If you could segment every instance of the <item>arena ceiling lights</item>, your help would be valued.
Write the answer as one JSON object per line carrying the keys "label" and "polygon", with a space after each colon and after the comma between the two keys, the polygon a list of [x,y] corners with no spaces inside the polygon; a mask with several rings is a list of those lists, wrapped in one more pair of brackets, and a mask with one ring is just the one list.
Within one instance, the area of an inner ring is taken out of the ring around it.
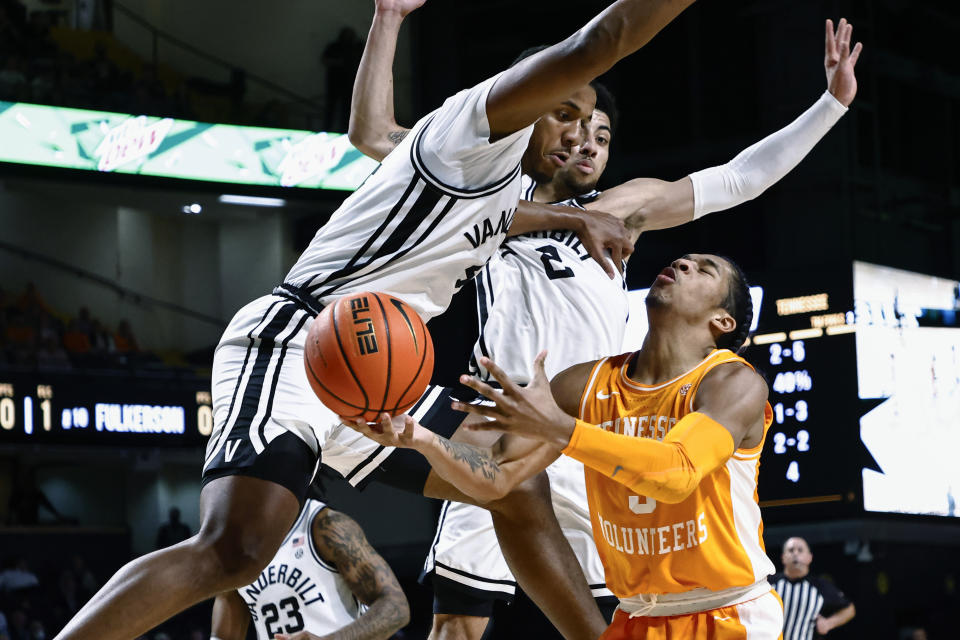
{"label": "arena ceiling lights", "polygon": [[206,123],[185,120],[0,101],[0,162],[93,171],[250,185],[354,191],[378,164],[357,151],[343,134]]}

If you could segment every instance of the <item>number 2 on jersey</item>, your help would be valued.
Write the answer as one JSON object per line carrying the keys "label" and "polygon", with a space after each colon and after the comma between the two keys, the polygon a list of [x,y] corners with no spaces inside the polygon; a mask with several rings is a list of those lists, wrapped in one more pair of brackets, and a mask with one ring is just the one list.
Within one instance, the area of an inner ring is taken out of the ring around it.
{"label": "number 2 on jersey", "polygon": [[556,247],[551,245],[540,246],[537,250],[541,255],[541,260],[544,266],[548,278],[552,280],[564,278],[575,277],[573,270],[569,267],[557,268],[551,263],[555,262],[562,266],[563,262]]}

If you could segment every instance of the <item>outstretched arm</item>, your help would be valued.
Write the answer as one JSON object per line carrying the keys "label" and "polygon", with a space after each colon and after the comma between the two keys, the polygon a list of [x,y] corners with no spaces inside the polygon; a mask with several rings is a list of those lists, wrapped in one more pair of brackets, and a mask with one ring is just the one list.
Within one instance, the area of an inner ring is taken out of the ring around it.
{"label": "outstretched arm", "polygon": [[384,446],[415,449],[426,458],[435,474],[448,486],[432,480],[433,489],[428,496],[480,504],[484,504],[502,498],[519,484],[549,466],[560,454],[560,449],[539,441],[504,433],[491,444],[488,434],[473,434],[470,426],[481,420],[468,417],[452,439],[440,436],[407,415],[392,418],[383,413],[378,425],[368,425],[363,420],[340,419],[348,426]]}
{"label": "outstretched arm", "polygon": [[[562,409],[554,397],[545,395],[531,385],[522,389],[512,384],[492,361],[482,358],[480,364],[490,371],[505,389],[501,395],[475,377],[468,380],[467,385],[495,402],[495,407],[464,405],[456,408],[490,418],[489,422],[479,425],[476,429],[503,431],[536,439],[563,448],[563,453],[644,495],[666,503],[677,503],[689,496],[703,478],[724,464],[738,446],[755,445],[762,441],[767,393],[766,383],[746,365],[731,364],[718,367],[705,376],[698,389],[693,412],[679,420],[663,441],[614,433],[576,419]],[[572,393],[557,394],[561,401],[571,403]],[[537,377],[543,371],[541,360]]]}
{"label": "outstretched arm", "polygon": [[[468,415],[452,440],[434,433],[406,414],[392,419],[383,413],[378,425],[369,425],[361,420],[341,419],[344,423],[382,445],[415,449],[427,458],[436,474],[466,496],[480,503],[486,503],[503,497],[519,484],[543,470],[559,457],[562,445],[508,433],[503,434],[491,444],[489,434],[480,433],[485,418]],[[547,381],[543,365],[546,355],[544,351],[534,362],[534,378],[523,390],[538,402],[545,403],[552,395],[558,398],[566,417],[573,421],[582,392],[594,363],[578,364],[559,374],[552,383]],[[509,381],[502,396],[517,400],[521,388]],[[470,376],[462,376],[461,382],[479,390],[477,383],[494,395],[500,395]],[[453,409],[469,412],[472,405],[454,402]],[[508,379],[500,372],[502,379]]]}
{"label": "outstretched arm", "polygon": [[352,623],[321,637],[305,632],[289,636],[278,634],[276,640],[372,640],[390,637],[409,622],[409,605],[395,576],[386,561],[371,547],[359,525],[351,517],[326,507],[318,513],[312,524],[312,536],[316,547],[322,559],[335,567],[358,600],[368,606],[367,611]]}
{"label": "outstretched arm", "polygon": [[727,164],[706,169],[672,182],[647,178],[636,179],[606,191],[587,208],[597,208],[622,218],[635,241],[641,232],[677,226],[711,213],[731,208],[758,196],[797,166],[843,115],[856,95],[857,85],[854,69],[863,46],[859,43],[851,50],[852,26],[842,19],[835,32],[832,21],[826,20],[825,63],[828,89],[814,105],[793,122],[743,151]]}
{"label": "outstretched arm", "polygon": [[694,0],[618,0],[573,35],[561,42],[522,61],[504,72],[493,86],[487,99],[486,110],[492,139],[506,136],[531,124],[578,89],[604,73],[618,61],[642,47]]}
{"label": "outstretched arm", "polygon": [[351,143],[364,154],[380,162],[408,135],[409,130],[397,124],[394,112],[394,91],[393,66],[399,30],[405,17],[411,12],[423,5],[426,0],[376,0],[375,13],[353,88],[348,136]]}

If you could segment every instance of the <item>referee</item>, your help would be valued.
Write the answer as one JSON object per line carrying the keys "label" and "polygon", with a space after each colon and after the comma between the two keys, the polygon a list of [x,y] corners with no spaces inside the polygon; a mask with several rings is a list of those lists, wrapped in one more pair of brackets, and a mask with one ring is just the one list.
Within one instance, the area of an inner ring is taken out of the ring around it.
{"label": "referee", "polygon": [[[832,583],[821,578],[808,575],[813,556],[806,541],[798,537],[792,537],[784,544],[782,557],[783,571],[770,577],[770,582],[781,597],[784,605],[784,625],[783,640],[809,640],[814,637],[814,631],[820,636],[825,635],[831,630],[849,622],[855,615],[855,605]],[[822,612],[829,614],[825,617]]]}

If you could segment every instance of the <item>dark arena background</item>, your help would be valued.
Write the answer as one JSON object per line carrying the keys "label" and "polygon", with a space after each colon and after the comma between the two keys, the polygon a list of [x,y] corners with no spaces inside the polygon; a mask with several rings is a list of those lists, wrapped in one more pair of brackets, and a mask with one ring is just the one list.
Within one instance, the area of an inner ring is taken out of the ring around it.
{"label": "dark arena background", "polygon": [[[332,212],[376,166],[345,143],[354,47],[363,48],[374,0],[270,2],[246,0],[0,0],[0,562],[0,640],[52,639],[83,603],[124,563],[158,547],[170,509],[196,534],[203,450],[212,426],[210,379],[213,349],[235,310],[273,289]],[[629,289],[645,290],[665,264],[686,253],[711,252],[734,257],[755,286],[756,326],[745,356],[767,377],[775,416],[762,458],[759,492],[767,551],[779,571],[781,546],[789,536],[804,536],[814,552],[813,572],[829,576],[856,605],[857,616],[830,638],[957,638],[960,570],[960,464],[960,4],[950,0],[698,0],[649,44],[602,78],[618,99],[621,115],[602,189],[641,175],[672,180],[725,161],[804,111],[824,91],[823,20],[847,18],[865,49],[856,70],[860,90],[848,113],[796,169],[754,201],[679,228],[642,234],[628,267]],[[604,2],[430,0],[404,24],[395,65],[397,120],[409,126],[449,96],[502,70],[525,47],[559,41],[603,8]],[[355,517],[398,576],[411,604],[411,622],[396,638],[425,638],[430,626],[431,592],[416,582],[434,533],[441,504],[374,484],[359,493],[325,469],[329,504]],[[477,329],[475,294],[467,286],[431,327],[438,356],[434,381],[453,385],[464,370]],[[211,604],[204,602],[148,633],[150,640],[209,639]],[[489,637],[524,637],[535,610],[524,601],[498,608]],[[163,433],[130,432],[123,426],[129,412],[162,412]],[[630,348],[638,348],[644,327],[634,326]]]}

